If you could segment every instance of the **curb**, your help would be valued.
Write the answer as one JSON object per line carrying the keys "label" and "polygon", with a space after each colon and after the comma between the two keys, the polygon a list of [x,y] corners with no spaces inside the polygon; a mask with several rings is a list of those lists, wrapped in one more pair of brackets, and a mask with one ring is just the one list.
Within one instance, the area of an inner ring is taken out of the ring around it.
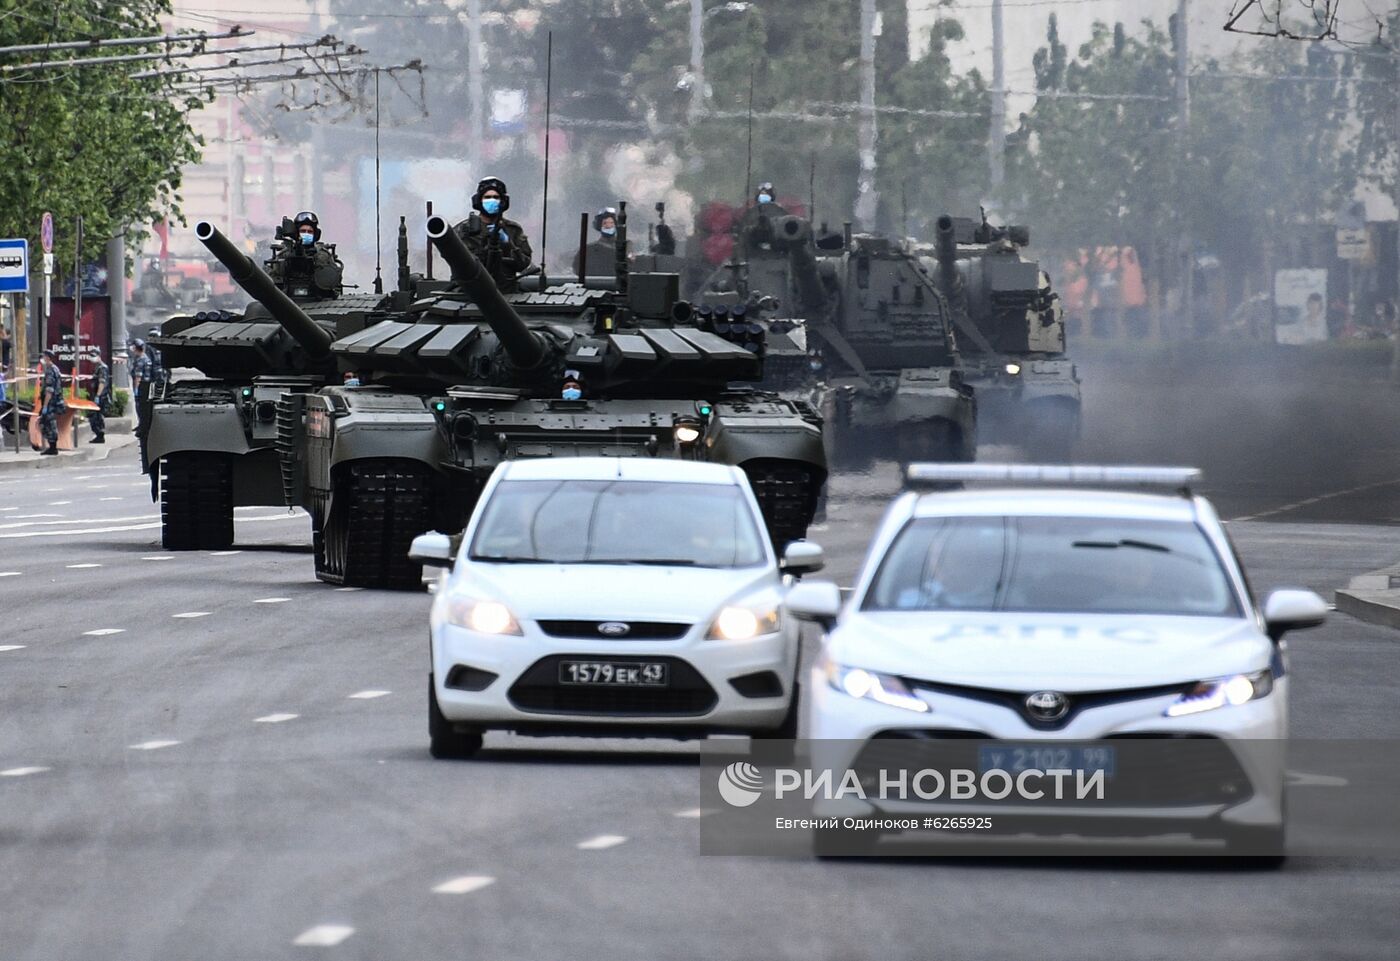
{"label": "curb", "polygon": [[1379,570],[1352,578],[1347,588],[1337,590],[1333,596],[1336,610],[1368,623],[1400,630],[1400,567]]}
{"label": "curb", "polygon": [[[11,457],[7,459],[4,452],[0,452],[0,473],[23,470],[50,469],[71,465],[104,461],[115,452],[134,446],[136,441],[133,435],[109,434],[107,444],[99,446],[84,444],[74,451],[62,452],[56,457],[47,457],[27,451],[22,451],[19,459],[13,459],[13,451],[7,449]],[[22,443],[27,447],[27,441]]]}

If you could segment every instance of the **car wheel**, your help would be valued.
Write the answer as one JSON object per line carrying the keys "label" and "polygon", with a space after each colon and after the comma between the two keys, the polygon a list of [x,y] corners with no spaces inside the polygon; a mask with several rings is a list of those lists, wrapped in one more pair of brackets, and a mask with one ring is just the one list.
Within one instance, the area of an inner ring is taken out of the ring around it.
{"label": "car wheel", "polygon": [[436,696],[434,677],[429,675],[429,719],[430,753],[434,759],[468,759],[481,749],[483,739],[482,732],[476,730],[464,732],[454,729],[454,725],[442,715]]}

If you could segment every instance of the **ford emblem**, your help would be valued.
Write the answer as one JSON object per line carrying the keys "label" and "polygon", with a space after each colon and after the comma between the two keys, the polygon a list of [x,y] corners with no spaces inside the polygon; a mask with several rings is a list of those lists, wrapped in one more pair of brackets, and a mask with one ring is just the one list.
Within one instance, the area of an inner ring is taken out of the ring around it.
{"label": "ford emblem", "polygon": [[1069,705],[1068,698],[1062,693],[1050,691],[1040,691],[1028,695],[1024,701],[1025,707],[1033,719],[1041,721],[1055,721],[1060,719],[1067,713]]}
{"label": "ford emblem", "polygon": [[630,627],[627,623],[611,621],[598,624],[597,630],[599,634],[609,637],[623,637],[630,633]]}

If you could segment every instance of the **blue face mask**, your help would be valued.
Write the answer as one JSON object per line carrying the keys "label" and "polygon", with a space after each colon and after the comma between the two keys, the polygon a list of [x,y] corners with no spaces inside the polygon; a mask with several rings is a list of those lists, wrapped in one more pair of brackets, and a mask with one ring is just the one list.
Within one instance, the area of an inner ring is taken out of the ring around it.
{"label": "blue face mask", "polygon": [[314,234],[308,234],[299,234],[300,244],[308,246],[314,244]]}
{"label": "blue face mask", "polygon": [[485,214],[493,216],[499,214],[501,207],[501,200],[498,198],[484,198],[481,202],[482,209]]}
{"label": "blue face mask", "polygon": [[759,194],[757,199],[760,204],[764,204],[771,203],[773,199],[771,195],[764,193],[766,194]]}
{"label": "blue face mask", "polygon": [[580,400],[582,395],[580,388],[565,388],[562,392],[562,399],[569,400]]}
{"label": "blue face mask", "polygon": [[350,378],[344,381],[344,386],[349,387],[356,387],[361,386],[361,381],[357,378]]}
{"label": "blue face mask", "polygon": [[611,237],[616,234],[616,227],[602,227],[599,232],[604,236]]}

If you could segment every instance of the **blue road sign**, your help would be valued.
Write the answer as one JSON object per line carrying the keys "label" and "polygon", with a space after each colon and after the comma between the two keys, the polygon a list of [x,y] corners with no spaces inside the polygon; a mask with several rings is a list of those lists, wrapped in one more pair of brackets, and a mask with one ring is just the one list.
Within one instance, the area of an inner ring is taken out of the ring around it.
{"label": "blue road sign", "polygon": [[0,239],[0,293],[25,293],[29,289],[28,241],[22,239]]}

